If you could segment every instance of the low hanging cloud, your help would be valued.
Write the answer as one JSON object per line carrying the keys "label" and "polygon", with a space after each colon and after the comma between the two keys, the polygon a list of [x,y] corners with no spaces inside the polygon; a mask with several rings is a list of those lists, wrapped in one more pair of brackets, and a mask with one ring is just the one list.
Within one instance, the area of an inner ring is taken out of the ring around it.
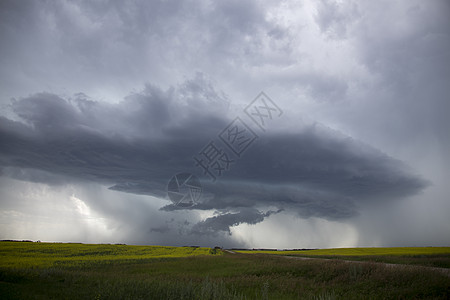
{"label": "low hanging cloud", "polygon": [[275,213],[281,212],[283,210],[273,211],[269,211],[265,213],[253,208],[243,208],[239,212],[231,213],[226,213],[220,214],[216,216],[211,217],[194,225],[191,232],[195,234],[217,234],[217,232],[226,232],[231,235],[230,227],[239,225],[243,223],[252,224],[256,224],[263,221],[265,217],[267,217]]}
{"label": "low hanging cloud", "polygon": [[398,200],[419,193],[428,185],[427,181],[416,175],[403,163],[369,146],[319,124],[299,124],[295,130],[281,130],[265,133],[215,183],[203,176],[203,170],[195,166],[194,156],[233,120],[226,114],[229,103],[226,95],[217,91],[201,73],[196,77],[168,90],[149,85],[141,92],[132,94],[116,105],[95,101],[83,94],[78,94],[69,99],[50,93],[35,94],[12,102],[10,107],[15,118],[0,117],[0,163],[3,175],[22,180],[58,185],[70,181],[91,181],[112,186],[112,190],[167,198],[167,182],[174,175],[181,172],[191,172],[201,177],[204,193],[198,204],[189,208],[170,205],[162,207],[162,211],[189,209],[214,211],[218,214],[194,225],[190,231],[194,234],[214,234],[218,232],[230,233],[230,228],[243,223],[256,224],[272,214],[285,210],[296,213],[301,218],[316,217],[332,220],[348,219],[357,215],[361,207],[369,203]]}

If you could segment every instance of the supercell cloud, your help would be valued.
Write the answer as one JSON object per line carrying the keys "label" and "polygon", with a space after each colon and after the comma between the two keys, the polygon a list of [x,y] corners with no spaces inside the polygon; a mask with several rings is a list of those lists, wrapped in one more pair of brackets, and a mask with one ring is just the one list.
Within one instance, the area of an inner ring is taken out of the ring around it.
{"label": "supercell cloud", "polygon": [[[404,245],[448,245],[449,214],[448,188],[450,141],[448,134],[450,59],[450,7],[446,1],[404,1],[377,3],[366,1],[286,1],[281,3],[270,1],[187,1],[115,2],[62,1],[54,4],[43,1],[1,1],[0,9],[0,238],[35,239],[182,245],[189,244],[261,247],[310,247]],[[167,184],[178,173],[192,173],[200,179],[203,193],[194,206],[176,206],[168,198]],[[263,128],[245,112],[262,90],[271,98],[274,111]],[[213,142],[227,166],[218,173],[213,168],[205,170],[197,160]],[[238,121],[253,139],[238,138],[246,147],[239,154],[226,145],[225,136]]]}
{"label": "supercell cloud", "polygon": [[[185,171],[207,175],[196,163],[193,158],[209,140],[214,139],[232,120],[226,118],[227,99],[222,98],[213,88],[197,78],[198,82],[190,81],[177,88],[164,91],[148,85],[144,91],[129,96],[123,102],[107,105],[87,99],[83,94],[67,100],[45,92],[12,102],[11,108],[18,121],[1,118],[1,151],[3,174],[29,181],[56,184],[65,180],[90,181],[112,185],[111,189],[126,192],[166,198],[168,182],[173,175]],[[278,131],[265,134],[243,153],[242,159],[234,160],[218,180],[204,176],[203,185],[205,196],[191,209],[220,211],[220,215],[212,217],[194,226],[193,232],[229,231],[231,226],[243,223],[255,224],[274,213],[257,211],[275,207],[278,212],[288,210],[305,218],[314,216],[333,220],[349,218],[358,214],[358,208],[371,201],[384,202],[416,194],[426,187],[427,182],[416,175],[401,162],[371,147],[317,123],[297,125],[295,129]],[[162,210],[188,209],[168,204]]]}

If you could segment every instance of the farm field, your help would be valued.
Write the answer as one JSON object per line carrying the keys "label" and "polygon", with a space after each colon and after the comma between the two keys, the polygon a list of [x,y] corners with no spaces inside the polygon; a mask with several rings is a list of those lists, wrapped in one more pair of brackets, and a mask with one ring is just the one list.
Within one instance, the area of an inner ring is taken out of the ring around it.
{"label": "farm field", "polygon": [[342,260],[359,261],[378,262],[394,264],[403,264],[442,268],[450,268],[450,247],[399,247],[381,248],[345,248],[325,249],[303,250],[268,251],[262,250],[236,250],[236,252],[247,254],[267,254],[287,256],[294,256],[314,258],[339,259]]}
{"label": "farm field", "polygon": [[50,267],[56,267],[60,266],[69,267],[87,265],[94,263],[108,263],[137,261],[143,261],[147,259],[177,257],[183,257],[201,255],[208,255],[214,251],[209,248],[191,247],[144,246],[117,245],[103,244],[51,243],[13,242],[0,242],[0,268],[9,267],[19,268]]}
{"label": "farm field", "polygon": [[336,260],[299,260],[258,253],[251,255],[241,253],[233,254],[207,248],[148,246],[66,244],[10,242],[0,242],[0,299],[7,299],[448,299],[450,295],[450,280],[449,276],[433,269],[419,266],[400,266],[393,268],[382,264],[366,263],[357,264]]}

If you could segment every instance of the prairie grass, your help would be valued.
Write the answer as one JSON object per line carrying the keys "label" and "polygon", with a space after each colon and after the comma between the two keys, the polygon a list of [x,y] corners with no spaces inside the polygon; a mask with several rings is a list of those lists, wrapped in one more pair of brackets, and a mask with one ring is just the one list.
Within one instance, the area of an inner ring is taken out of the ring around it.
{"label": "prairie grass", "polygon": [[269,251],[249,250],[239,250],[238,253],[253,254],[267,254],[287,256],[294,256],[314,258],[339,259],[343,260],[360,261],[376,262],[396,264],[403,264],[443,268],[450,268],[450,247],[395,247],[391,248],[344,248],[326,249],[304,250]]}
{"label": "prairie grass", "polygon": [[[262,254],[249,255],[241,254],[211,254],[207,247],[197,255],[187,256],[181,253],[197,252],[200,248],[171,250],[172,256],[164,256],[161,248],[152,253],[160,253],[152,257],[148,254],[151,250],[129,247],[130,254],[123,250],[117,251],[128,259],[95,259],[107,253],[99,250],[97,254],[85,250],[104,249],[105,245],[98,245],[98,248],[87,245],[69,245],[73,249],[65,250],[65,244],[55,244],[63,247],[60,253],[55,245],[53,256],[47,257],[46,264],[32,264],[25,266],[20,259],[15,259],[16,265],[8,257],[16,257],[17,253],[11,253],[15,247],[10,247],[8,252],[0,242],[1,255],[0,260],[0,294],[2,299],[448,299],[450,295],[450,282],[449,277],[439,272],[420,267],[392,267],[371,263],[352,264],[336,260],[300,260]],[[71,262],[65,263],[49,263],[53,257],[56,262],[64,258],[63,251],[78,257],[77,253],[86,253],[90,260],[79,264]],[[21,251],[26,252],[27,247],[37,250],[31,242]],[[3,264],[4,259],[8,260],[9,264]]]}
{"label": "prairie grass", "polygon": [[278,254],[301,254],[326,256],[366,256],[373,255],[378,256],[387,255],[391,256],[400,255],[402,256],[407,255],[437,255],[441,254],[450,255],[450,247],[390,247],[388,248],[378,247],[372,248],[338,248],[324,249],[302,250],[271,251],[247,250],[238,250],[235,252],[246,253],[255,253]]}
{"label": "prairie grass", "polygon": [[49,267],[62,265],[67,266],[75,266],[94,263],[110,263],[114,261],[128,261],[170,257],[183,257],[201,255],[209,255],[213,252],[211,248],[189,247],[149,246],[116,245],[106,244],[86,244],[64,243],[42,243],[20,242],[0,242],[0,267],[10,267],[10,266],[23,268],[32,267]]}

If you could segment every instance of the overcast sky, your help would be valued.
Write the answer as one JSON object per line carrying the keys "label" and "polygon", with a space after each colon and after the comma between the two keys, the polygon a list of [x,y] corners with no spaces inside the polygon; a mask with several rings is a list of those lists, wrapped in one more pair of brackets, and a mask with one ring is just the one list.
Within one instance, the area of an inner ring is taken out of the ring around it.
{"label": "overcast sky", "polygon": [[[450,1],[437,1],[15,1],[2,0],[0,6],[0,239],[23,239],[73,242],[221,246],[230,247],[311,248],[369,246],[450,246],[450,117]],[[203,190],[193,205],[174,205],[166,191],[172,176],[185,172],[197,177]]]}

